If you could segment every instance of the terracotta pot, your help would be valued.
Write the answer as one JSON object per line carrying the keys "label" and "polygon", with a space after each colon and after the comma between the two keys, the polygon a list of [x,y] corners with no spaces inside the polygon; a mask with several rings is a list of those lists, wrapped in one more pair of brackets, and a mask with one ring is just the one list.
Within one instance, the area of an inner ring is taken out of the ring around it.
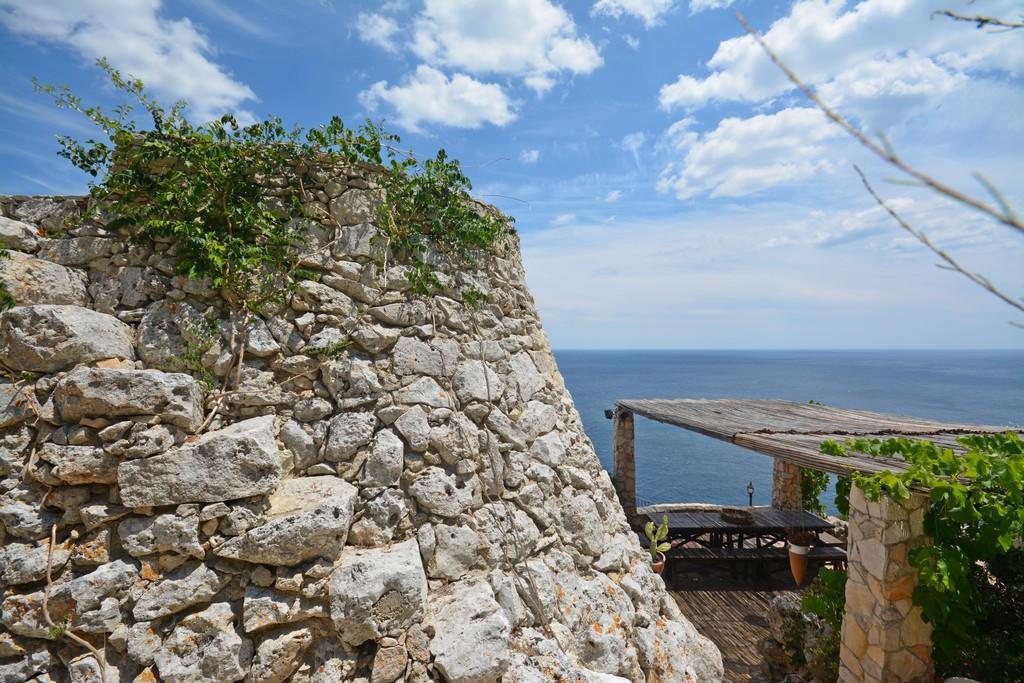
{"label": "terracotta pot", "polygon": [[801,585],[805,576],[808,560],[809,547],[792,543],[788,545],[789,554],[788,554],[791,573],[797,585]]}
{"label": "terracotta pot", "polygon": [[651,563],[651,567],[654,572],[659,575],[663,573],[665,566],[666,562],[666,558],[664,554],[659,552],[658,554],[659,560]]}

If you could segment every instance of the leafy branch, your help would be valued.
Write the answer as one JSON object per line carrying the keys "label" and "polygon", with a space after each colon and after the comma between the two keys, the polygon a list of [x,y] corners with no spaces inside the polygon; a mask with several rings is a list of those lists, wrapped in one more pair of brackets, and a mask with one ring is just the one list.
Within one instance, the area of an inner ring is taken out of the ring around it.
{"label": "leafy branch", "polygon": [[905,438],[879,439],[849,439],[843,447],[833,442],[822,452],[853,451],[877,457],[902,457],[908,465],[903,472],[884,471],[876,474],[854,473],[853,480],[873,502],[887,496],[897,501],[906,500],[914,490],[927,490],[929,504],[923,524],[932,541],[912,549],[907,557],[920,576],[912,599],[934,628],[933,639],[938,657],[952,663],[967,643],[978,637],[979,625],[986,617],[981,608],[981,593],[993,577],[978,574],[979,569],[999,563],[1020,544],[1024,532],[1024,442],[1015,432],[958,436],[962,454],[929,441]]}

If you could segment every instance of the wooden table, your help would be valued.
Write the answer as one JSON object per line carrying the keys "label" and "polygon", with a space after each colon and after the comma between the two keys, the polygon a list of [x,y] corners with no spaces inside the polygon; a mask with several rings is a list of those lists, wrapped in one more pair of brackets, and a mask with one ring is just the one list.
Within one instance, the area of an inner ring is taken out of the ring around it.
{"label": "wooden table", "polygon": [[664,515],[668,517],[669,538],[673,545],[682,545],[692,541],[706,547],[730,547],[747,539],[769,541],[769,545],[785,541],[787,531],[808,531],[816,537],[822,532],[834,528],[833,524],[807,511],[788,511],[767,507],[749,507],[753,518],[751,522],[738,524],[724,520],[717,511],[682,511],[663,513],[648,513],[647,517],[656,524],[660,524]]}
{"label": "wooden table", "polygon": [[[840,548],[825,545],[820,542],[820,533],[832,529],[835,525],[807,511],[786,511],[768,507],[749,508],[753,517],[750,522],[737,524],[724,520],[717,511],[684,511],[661,513],[648,513],[647,518],[659,525],[664,515],[668,517],[669,540],[674,548],[666,554],[671,559],[679,559],[713,561],[729,561],[734,566],[741,562],[751,561],[759,565],[768,559],[780,559],[786,556],[785,546],[787,533],[794,531],[808,531],[815,539],[811,552],[811,559],[828,562],[843,562],[846,552]],[[753,545],[748,545],[746,541],[753,541]]]}

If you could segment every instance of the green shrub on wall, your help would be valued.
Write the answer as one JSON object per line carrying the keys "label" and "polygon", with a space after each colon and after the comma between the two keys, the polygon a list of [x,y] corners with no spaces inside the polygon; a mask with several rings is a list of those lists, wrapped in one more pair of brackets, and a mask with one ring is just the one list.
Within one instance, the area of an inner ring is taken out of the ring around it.
{"label": "green shrub on wall", "polygon": [[[443,150],[423,162],[393,147],[400,140],[369,121],[357,130],[350,129],[337,117],[314,129],[286,128],[277,117],[242,126],[231,114],[206,124],[193,124],[185,117],[186,103],[180,102],[168,109],[156,102],[137,79],[126,78],[102,60],[98,62],[115,87],[143,108],[147,126],[139,127],[131,104],[121,104],[108,113],[97,107],[86,106],[68,88],[36,84],[39,89],[53,96],[58,106],[83,113],[102,131],[102,139],[82,141],[59,135],[62,156],[97,180],[90,189],[93,197],[116,217],[112,227],[128,226],[138,239],[171,239],[180,274],[205,279],[231,296],[239,306],[251,311],[288,293],[288,285],[303,274],[297,270],[303,226],[304,210],[309,198],[304,188],[317,170],[360,167],[378,183],[383,194],[377,223],[392,253],[411,265],[413,291],[426,295],[440,284],[426,252],[431,250],[463,267],[476,267],[476,254],[494,249],[511,235],[510,219],[476,204],[469,196],[471,185],[457,161],[449,159]],[[479,303],[481,294],[468,289],[467,300]],[[267,197],[268,186],[275,188],[275,198]]]}

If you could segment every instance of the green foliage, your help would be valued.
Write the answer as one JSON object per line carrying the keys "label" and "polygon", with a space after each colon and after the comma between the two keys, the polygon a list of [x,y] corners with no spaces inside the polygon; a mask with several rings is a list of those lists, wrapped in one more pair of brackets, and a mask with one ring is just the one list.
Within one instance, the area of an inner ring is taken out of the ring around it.
{"label": "green foliage", "polygon": [[827,512],[826,508],[820,499],[821,494],[827,489],[829,482],[829,475],[825,472],[804,467],[801,471],[801,496],[803,509],[821,515]]}
{"label": "green foliage", "polygon": [[663,520],[659,525],[655,525],[653,521],[648,521],[645,527],[645,534],[649,542],[649,549],[652,558],[652,562],[657,562],[659,553],[664,553],[671,549],[671,543],[667,542],[669,530],[668,525],[668,516],[663,514]]}
{"label": "green foliage", "polygon": [[219,336],[219,330],[215,321],[205,320],[201,322],[190,323],[187,327],[185,338],[186,351],[171,359],[167,369],[173,371],[189,373],[199,381],[207,393],[212,392],[217,385],[217,378],[214,372],[203,365],[202,360],[207,351],[211,348]]}
{"label": "green foliage", "polygon": [[[908,560],[920,573],[913,599],[934,628],[933,639],[939,670],[959,675],[992,653],[986,651],[1008,620],[1018,635],[1024,626],[1021,574],[1019,565],[1007,564],[1007,557],[1021,557],[1017,547],[1024,531],[1024,443],[1016,433],[967,435],[956,439],[966,450],[961,455],[928,441],[901,438],[887,439],[850,439],[845,448],[879,457],[903,457],[909,469],[898,474],[887,471],[875,475],[855,474],[853,480],[871,500],[877,501],[884,495],[900,501],[908,498],[913,488],[928,489],[929,504],[925,518],[925,528],[933,542],[911,549]],[[1004,676],[1019,675],[1020,667],[997,674],[990,672],[982,680],[1011,680]],[[1012,595],[1015,600],[992,599],[993,594]],[[1000,616],[1009,609],[1011,617]]]}
{"label": "green foliage", "polygon": [[346,336],[339,341],[320,347],[310,348],[306,348],[305,352],[310,355],[322,358],[336,359],[343,355],[352,345],[352,341],[350,337]]}
{"label": "green foliage", "polygon": [[338,116],[315,129],[286,128],[278,117],[243,126],[230,114],[208,124],[192,124],[185,118],[185,101],[165,109],[147,94],[141,81],[125,77],[102,60],[98,62],[115,87],[143,107],[148,127],[140,129],[130,104],[118,105],[110,113],[83,104],[68,88],[37,84],[38,89],[53,96],[58,106],[83,113],[102,131],[101,139],[77,140],[60,135],[61,155],[96,179],[91,195],[118,217],[112,227],[128,227],[138,239],[172,240],[178,271],[192,278],[206,278],[211,286],[228,292],[238,305],[255,311],[268,302],[282,301],[296,277],[303,222],[309,196],[304,189],[319,169],[369,168],[385,194],[379,209],[379,224],[393,253],[411,263],[413,291],[427,295],[441,284],[433,269],[439,255],[466,267],[475,266],[478,252],[492,249],[512,234],[509,219],[476,207],[469,196],[470,184],[457,161],[448,159],[444,150],[422,163],[410,156],[398,157],[392,145],[400,140],[369,121],[357,130],[348,129]]}
{"label": "green foliage", "polygon": [[[17,302],[4,283],[0,282],[0,313],[16,306]],[[10,259],[10,255],[8,251],[0,248],[0,260]]]}
{"label": "green foliage", "polygon": [[782,626],[783,646],[789,655],[793,665],[799,668],[805,666],[807,661],[804,652],[804,648],[803,644],[806,625],[805,621],[799,613],[794,612],[787,615],[783,620]]}
{"label": "green foliage", "polygon": [[838,676],[842,621],[845,610],[845,587],[848,574],[843,570],[822,568],[801,599],[801,608],[804,613],[820,617],[830,627],[827,634],[817,639],[812,656],[820,671],[816,672],[820,680],[836,680]]}
{"label": "green foliage", "polygon": [[834,569],[821,568],[814,580],[802,597],[801,606],[803,612],[820,617],[837,631],[840,630],[845,609],[845,587],[847,579],[847,571]]}
{"label": "green foliage", "polygon": [[[850,477],[846,476],[839,476],[836,481],[834,502],[840,518],[846,519],[849,514],[849,498],[852,482]],[[838,457],[843,457],[847,456],[847,452],[843,445],[833,440],[829,439],[824,441],[820,446],[822,453]]]}

